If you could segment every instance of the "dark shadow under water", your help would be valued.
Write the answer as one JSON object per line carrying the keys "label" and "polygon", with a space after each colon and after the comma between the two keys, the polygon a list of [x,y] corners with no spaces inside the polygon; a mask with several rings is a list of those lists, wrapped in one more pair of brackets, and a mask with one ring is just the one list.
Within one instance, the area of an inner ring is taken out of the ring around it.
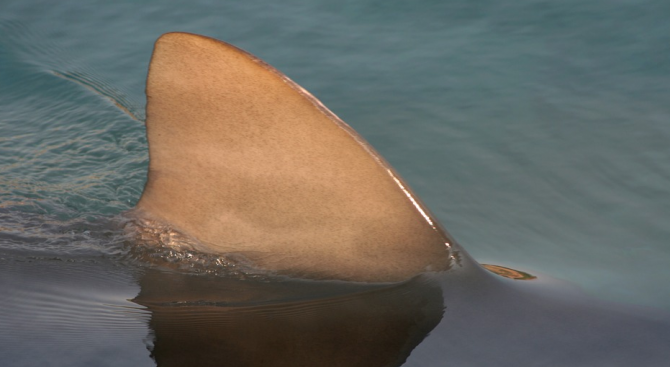
{"label": "dark shadow under water", "polygon": [[405,283],[390,285],[367,285],[330,282],[286,281],[274,282],[242,281],[174,273],[152,270],[143,275],[140,281],[141,292],[133,301],[148,308],[152,312],[149,324],[154,336],[152,355],[159,366],[400,366],[410,353],[441,320],[443,310],[442,295],[438,284],[423,278],[417,278]]}
{"label": "dark shadow under water", "polygon": [[524,282],[504,279],[484,271],[472,262],[444,273],[424,274],[404,283],[376,285],[350,283],[285,280],[265,281],[245,281],[156,270],[147,271],[139,279],[140,293],[133,301],[151,311],[149,326],[153,334],[151,353],[158,366],[425,366],[521,365],[526,366],[626,366],[631,365],[662,366],[670,357],[670,316],[661,312],[623,307],[591,299],[576,291],[543,282]]}

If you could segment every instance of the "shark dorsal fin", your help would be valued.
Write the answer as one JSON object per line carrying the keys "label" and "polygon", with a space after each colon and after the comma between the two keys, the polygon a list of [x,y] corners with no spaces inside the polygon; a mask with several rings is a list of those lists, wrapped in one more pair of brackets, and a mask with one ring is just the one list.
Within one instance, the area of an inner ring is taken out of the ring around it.
{"label": "shark dorsal fin", "polygon": [[165,223],[198,240],[209,253],[241,253],[258,266],[272,271],[304,277],[370,281],[393,281],[405,279],[424,271],[446,269],[449,263],[448,238],[428,212],[395,172],[360,136],[309,93],[280,72],[247,52],[215,39],[184,33],[168,33],[157,39],[150,65],[147,83],[147,132],[150,156],[148,181],[137,207],[139,213]]}

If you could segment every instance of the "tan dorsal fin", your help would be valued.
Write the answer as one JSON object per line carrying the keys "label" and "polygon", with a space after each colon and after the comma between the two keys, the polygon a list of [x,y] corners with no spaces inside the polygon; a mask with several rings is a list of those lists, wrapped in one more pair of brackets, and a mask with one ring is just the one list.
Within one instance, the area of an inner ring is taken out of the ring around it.
{"label": "tan dorsal fin", "polygon": [[448,237],[400,177],[360,136],[309,93],[280,72],[247,52],[215,39],[184,33],[168,33],[158,38],[150,64],[147,85],[147,129],[150,157],[148,181],[137,207],[139,214],[168,224],[199,241],[209,253],[241,253],[258,266],[273,271],[302,277],[370,281],[391,281],[402,280],[427,270],[443,270],[449,266]]}

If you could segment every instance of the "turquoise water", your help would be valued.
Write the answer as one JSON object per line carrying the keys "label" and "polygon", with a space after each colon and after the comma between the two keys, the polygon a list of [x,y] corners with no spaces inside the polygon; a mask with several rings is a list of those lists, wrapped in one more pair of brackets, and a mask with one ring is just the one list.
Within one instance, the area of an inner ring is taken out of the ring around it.
{"label": "turquoise water", "polygon": [[[450,232],[477,261],[513,267],[544,277],[566,281],[596,299],[670,311],[670,245],[670,22],[670,4],[662,1],[447,1],[404,2],[394,1],[297,2],[191,2],[4,1],[0,5],[0,265],[25,279],[44,273],[20,262],[40,264],[60,275],[64,284],[79,285],[56,261],[86,269],[94,262],[114,276],[101,282],[111,290],[83,300],[76,312],[102,304],[124,306],[139,292],[131,271],[117,269],[125,254],[122,237],[105,223],[111,217],[133,207],[143,188],[148,160],[143,124],[144,80],[154,40],[165,31],[188,31],[222,39],[261,57],[313,93],[366,138],[399,171]],[[133,320],[114,312],[96,328],[71,334],[84,341],[104,328],[107,338],[126,341],[125,354],[149,359],[144,346],[146,309],[130,307],[140,316]],[[4,276],[2,288],[15,284],[39,284]],[[26,308],[20,314],[26,320],[36,315]],[[19,307],[5,299],[3,310]]]}

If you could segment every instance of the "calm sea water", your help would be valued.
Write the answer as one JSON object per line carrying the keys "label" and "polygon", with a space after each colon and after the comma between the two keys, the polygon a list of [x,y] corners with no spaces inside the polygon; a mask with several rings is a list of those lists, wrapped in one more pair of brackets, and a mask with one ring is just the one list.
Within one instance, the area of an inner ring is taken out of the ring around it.
{"label": "calm sea water", "polygon": [[[154,40],[165,31],[187,31],[225,40],[259,56],[309,90],[373,144],[407,180],[456,239],[477,261],[508,266],[546,277],[565,281],[598,300],[668,311],[670,305],[670,73],[670,3],[663,1],[446,1],[234,2],[194,1],[5,1],[0,2],[0,268],[0,289],[15,296],[0,299],[0,320],[13,331],[15,340],[38,340],[59,332],[62,337],[43,358],[69,362],[117,365],[131,359],[152,365],[146,350],[148,309],[127,301],[139,294],[135,276],[143,267],[127,263],[123,237],[108,225],[109,219],[132,207],[142,192],[148,160],[144,128],[144,80]],[[115,345],[106,356],[98,350],[91,356],[60,348],[61,343]],[[2,353],[13,361],[32,352],[19,342]],[[81,274],[96,274],[82,281]]]}

